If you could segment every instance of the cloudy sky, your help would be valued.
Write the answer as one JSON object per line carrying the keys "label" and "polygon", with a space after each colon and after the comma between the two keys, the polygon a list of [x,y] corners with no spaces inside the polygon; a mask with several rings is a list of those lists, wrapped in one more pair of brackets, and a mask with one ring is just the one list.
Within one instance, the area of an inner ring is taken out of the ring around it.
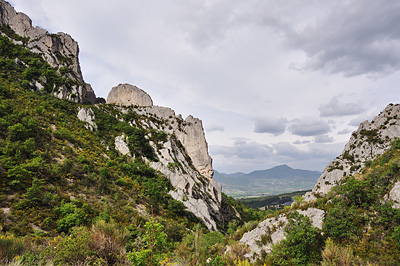
{"label": "cloudy sky", "polygon": [[266,0],[112,0],[10,0],[13,6],[31,17],[33,24],[54,32],[66,32],[79,42],[81,66],[86,82],[91,83],[97,95],[105,98],[112,87],[122,83],[130,83],[148,92],[156,105],[170,107],[185,117],[190,114],[202,119],[215,169],[228,173],[266,169],[283,163],[296,168],[322,171],[328,162],[340,154],[345,144],[360,122],[374,117],[390,103],[400,103],[400,1],[388,0],[325,0],[288,0],[284,1]]}

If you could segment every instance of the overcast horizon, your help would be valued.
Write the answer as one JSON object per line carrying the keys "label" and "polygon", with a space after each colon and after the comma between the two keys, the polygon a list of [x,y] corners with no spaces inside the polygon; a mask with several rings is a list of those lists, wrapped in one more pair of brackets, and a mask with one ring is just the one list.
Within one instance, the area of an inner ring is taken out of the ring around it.
{"label": "overcast horizon", "polygon": [[400,61],[400,2],[387,0],[378,1],[336,0],[319,1],[291,0],[283,2],[268,0],[203,0],[133,1],[75,0],[11,0],[10,2],[18,12],[24,12],[33,20],[33,24],[54,33],[63,32],[70,34],[79,43],[81,68],[86,82],[91,84],[97,96],[106,98],[111,88],[121,83],[130,83],[149,93],[155,105],[170,107],[184,117],[191,115],[202,119],[214,169],[220,172],[229,173],[262,170],[285,164],[293,168],[322,171],[328,163],[341,153],[345,144],[361,122],[372,119],[391,103],[399,103]]}

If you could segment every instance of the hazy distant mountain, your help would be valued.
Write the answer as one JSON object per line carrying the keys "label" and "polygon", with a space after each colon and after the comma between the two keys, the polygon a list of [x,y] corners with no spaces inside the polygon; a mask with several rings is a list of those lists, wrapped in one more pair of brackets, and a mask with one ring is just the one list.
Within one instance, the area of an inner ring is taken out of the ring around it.
{"label": "hazy distant mountain", "polygon": [[321,174],[319,171],[314,171],[294,169],[286,165],[280,165],[270,169],[254,171],[248,174],[239,172],[231,174],[221,173],[215,170],[214,173],[214,179],[222,184],[224,193],[230,196],[237,197],[264,196],[262,195],[275,195],[295,191],[311,189]]}

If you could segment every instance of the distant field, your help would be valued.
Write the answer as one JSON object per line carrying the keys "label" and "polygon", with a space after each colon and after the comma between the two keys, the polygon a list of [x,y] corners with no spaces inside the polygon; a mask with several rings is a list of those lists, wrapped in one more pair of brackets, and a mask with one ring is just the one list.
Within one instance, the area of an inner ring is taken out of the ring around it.
{"label": "distant field", "polygon": [[248,206],[252,208],[260,208],[266,206],[279,205],[283,205],[286,203],[291,203],[295,197],[303,196],[305,193],[310,191],[312,190],[306,190],[302,191],[298,191],[287,193],[276,195],[266,196],[260,197],[244,198],[240,198],[237,200]]}
{"label": "distant field", "polygon": [[222,184],[222,188],[224,193],[236,199],[243,198],[249,198],[278,195],[287,193],[291,193],[294,191],[304,191],[312,189],[315,185],[318,178],[322,172],[297,169],[294,169],[286,165],[280,165],[270,169],[254,171],[250,173],[239,173],[229,174],[221,173],[215,170],[214,173],[214,179]]}

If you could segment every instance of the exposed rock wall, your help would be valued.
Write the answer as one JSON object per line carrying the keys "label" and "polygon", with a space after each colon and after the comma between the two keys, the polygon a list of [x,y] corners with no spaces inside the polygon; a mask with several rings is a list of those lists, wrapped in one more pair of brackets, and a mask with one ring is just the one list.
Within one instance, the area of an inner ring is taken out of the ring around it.
{"label": "exposed rock wall", "polygon": [[389,200],[393,201],[393,208],[400,208],[400,181],[397,181],[394,185],[392,189],[390,190],[388,198]]}
{"label": "exposed rock wall", "polygon": [[[66,74],[67,77],[78,82],[70,87],[63,86],[53,93],[59,98],[71,100],[71,101],[85,103],[83,102],[95,103],[96,97],[94,92],[90,85],[84,82],[79,62],[79,48],[78,44],[70,35],[63,33],[51,34],[45,30],[38,27],[33,27],[31,19],[25,14],[20,12],[16,12],[14,8],[6,1],[0,0],[0,25],[10,27],[17,34],[28,39],[26,45],[31,51],[39,54],[53,67],[67,67],[71,69],[71,73]],[[20,45],[23,43],[19,41]]]}
{"label": "exposed rock wall", "polygon": [[113,88],[108,95],[107,99],[107,103],[111,103],[120,105],[125,106],[137,105],[138,106],[153,106],[153,102],[150,96],[146,92],[135,86],[128,84],[121,84]]}
{"label": "exposed rock wall", "polygon": [[370,122],[366,121],[360,124],[359,128],[352,135],[349,141],[346,145],[341,155],[334,159],[324,170],[313,190],[305,195],[305,201],[309,201],[315,199],[317,194],[323,196],[327,194],[333,186],[337,185],[342,178],[347,175],[351,175],[360,171],[364,166],[366,161],[370,161],[382,154],[389,148],[392,141],[400,137],[400,105],[396,105],[390,104],[377,116]]}
{"label": "exposed rock wall", "polygon": [[84,122],[86,122],[85,127],[93,131],[93,130],[97,130],[97,126],[95,122],[94,123],[95,117],[95,115],[92,109],[90,108],[80,108],[77,115],[78,119]]}
{"label": "exposed rock wall", "polygon": [[[258,224],[256,228],[250,231],[245,233],[240,240],[240,243],[248,245],[250,251],[246,255],[247,258],[254,259],[253,255],[260,256],[263,250],[268,253],[272,251],[273,245],[277,244],[286,238],[285,232],[285,228],[288,223],[288,218],[289,214],[281,214],[281,215],[271,218],[265,220]],[[296,210],[301,214],[309,217],[312,222],[312,226],[317,228],[322,229],[322,222],[325,215],[325,212],[322,210],[314,208],[309,208],[305,210]],[[262,243],[262,237],[270,240],[265,243]]]}
{"label": "exposed rock wall", "polygon": [[[144,129],[147,133],[146,138],[151,141],[153,132],[164,132],[167,137],[160,142],[149,141],[157,156],[155,161],[147,160],[150,166],[168,178],[175,189],[169,193],[173,198],[180,201],[211,230],[218,230],[218,224],[227,224],[235,215],[224,200],[222,196],[222,186],[213,179],[212,160],[208,153],[208,147],[205,137],[201,120],[189,115],[185,120],[181,115],[176,115],[172,109],[158,106],[154,106],[150,96],[142,90],[129,84],[124,84],[113,88],[106,101],[115,105],[117,119],[124,119],[117,113],[126,114],[131,113],[132,120],[126,121],[135,127]],[[133,156],[134,151],[129,150],[126,134],[115,136],[114,147],[119,154]],[[80,108],[78,115],[79,119],[86,122],[94,128],[96,120],[88,114],[90,109]]]}

